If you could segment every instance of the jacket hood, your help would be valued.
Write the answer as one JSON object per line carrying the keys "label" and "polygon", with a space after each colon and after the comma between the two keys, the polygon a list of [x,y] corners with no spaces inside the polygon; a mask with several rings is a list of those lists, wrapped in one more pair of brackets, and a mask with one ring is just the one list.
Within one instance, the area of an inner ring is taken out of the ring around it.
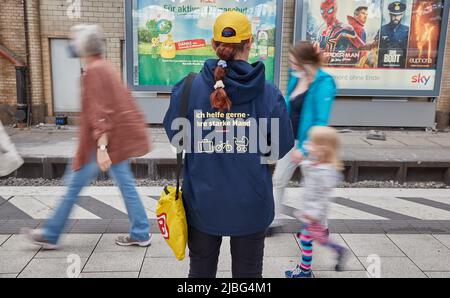
{"label": "jacket hood", "polygon": [[[238,60],[227,61],[227,73],[225,79],[223,80],[225,85],[225,90],[233,103],[237,105],[253,101],[257,96],[261,95],[262,90],[264,90],[266,80],[265,75],[265,65],[261,62],[250,64],[246,61]],[[206,61],[200,75],[202,78],[212,90],[215,84],[214,71],[217,66],[219,59],[212,59]]]}

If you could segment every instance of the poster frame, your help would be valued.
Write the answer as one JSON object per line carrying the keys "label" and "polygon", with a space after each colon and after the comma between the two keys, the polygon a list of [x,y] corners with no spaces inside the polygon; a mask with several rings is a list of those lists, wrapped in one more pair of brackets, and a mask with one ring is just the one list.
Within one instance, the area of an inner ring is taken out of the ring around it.
{"label": "poster frame", "polygon": [[[439,97],[441,93],[442,80],[445,55],[447,38],[448,23],[449,19],[450,0],[444,0],[444,4],[441,29],[439,41],[438,56],[437,60],[435,86],[433,90],[425,90],[421,91],[413,90],[395,90],[373,89],[338,89],[337,95],[341,96],[358,97],[364,96],[371,97],[399,97],[403,98],[408,97]],[[306,0],[296,0],[296,10],[294,34],[294,41],[297,42],[304,39],[306,35],[306,24],[307,20],[306,16],[307,12],[307,5]]]}
{"label": "poster frame", "polygon": [[[125,3],[125,36],[126,46],[127,82],[131,91],[143,92],[171,93],[173,86],[160,86],[156,85],[140,86],[134,85],[133,79],[134,57],[134,43],[135,41],[133,35],[133,0],[127,0]],[[281,67],[283,34],[284,4],[284,0],[276,0],[277,6],[277,17],[276,28],[277,28],[275,36],[275,46],[276,50],[274,72],[274,84],[280,87],[281,79]]]}

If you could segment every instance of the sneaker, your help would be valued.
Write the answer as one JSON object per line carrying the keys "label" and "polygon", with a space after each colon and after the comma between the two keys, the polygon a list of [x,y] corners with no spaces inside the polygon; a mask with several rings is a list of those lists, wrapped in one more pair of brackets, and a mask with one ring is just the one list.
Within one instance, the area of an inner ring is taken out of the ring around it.
{"label": "sneaker", "polygon": [[297,267],[293,270],[286,271],[285,274],[286,278],[313,278],[313,275],[311,270],[307,271],[302,270],[298,264]]}
{"label": "sneaker", "polygon": [[347,249],[343,247],[342,247],[337,250],[338,257],[337,258],[337,263],[335,267],[335,271],[340,272],[341,272],[345,269],[343,268],[347,259],[348,255],[349,254]]}
{"label": "sneaker", "polygon": [[116,244],[120,246],[132,246],[147,247],[151,245],[152,235],[153,234],[150,234],[150,238],[148,240],[144,241],[140,241],[134,240],[128,235],[124,236],[120,236],[116,238]]}
{"label": "sneaker", "polygon": [[37,245],[42,247],[45,250],[54,250],[58,249],[58,245],[54,244],[51,243],[46,240],[43,235],[43,230],[39,229],[36,229],[25,228],[21,229],[21,234],[23,234],[32,242]]}

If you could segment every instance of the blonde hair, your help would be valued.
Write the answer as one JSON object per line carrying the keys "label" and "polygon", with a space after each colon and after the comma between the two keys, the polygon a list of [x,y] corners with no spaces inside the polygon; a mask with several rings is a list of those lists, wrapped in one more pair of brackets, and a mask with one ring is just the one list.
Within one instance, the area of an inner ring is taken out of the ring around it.
{"label": "blonde hair", "polygon": [[340,142],[337,130],[333,128],[326,126],[315,126],[310,130],[309,134],[310,138],[310,142],[319,147],[323,153],[323,157],[321,161],[325,163],[329,163],[335,166],[338,171],[342,171],[344,168],[343,164],[339,157]]}
{"label": "blonde hair", "polygon": [[103,55],[105,51],[105,45],[103,33],[101,27],[98,25],[91,25],[82,24],[71,27],[71,35],[75,46],[78,53],[80,57],[95,56]]}

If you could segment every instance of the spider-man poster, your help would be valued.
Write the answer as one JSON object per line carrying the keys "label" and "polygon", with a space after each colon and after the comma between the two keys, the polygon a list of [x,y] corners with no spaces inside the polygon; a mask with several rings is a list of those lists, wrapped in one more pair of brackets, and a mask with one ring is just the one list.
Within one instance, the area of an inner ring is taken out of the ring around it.
{"label": "spider-man poster", "polygon": [[332,67],[375,68],[378,62],[379,32],[382,16],[382,0],[357,0],[353,1],[343,0],[307,0],[307,39],[313,41],[320,47],[324,54],[326,65]]}

